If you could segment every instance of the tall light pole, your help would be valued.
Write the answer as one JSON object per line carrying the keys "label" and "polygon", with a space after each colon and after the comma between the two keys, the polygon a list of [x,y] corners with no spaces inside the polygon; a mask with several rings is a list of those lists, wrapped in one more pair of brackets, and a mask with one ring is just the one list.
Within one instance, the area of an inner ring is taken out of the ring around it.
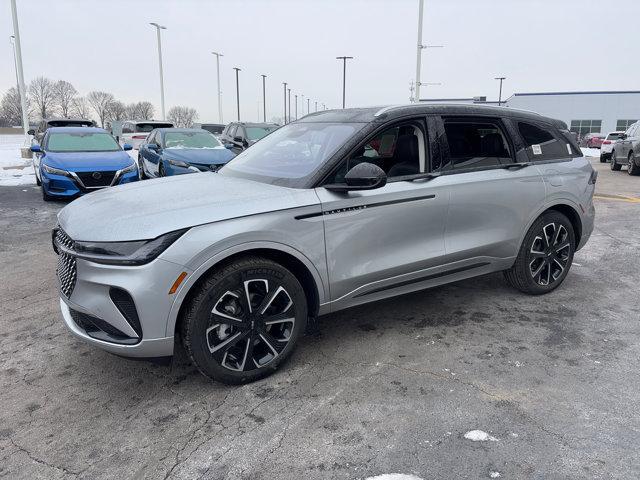
{"label": "tall light pole", "polygon": [[218,107],[218,117],[221,124],[223,123],[223,115],[221,101],[221,97],[220,74],[220,66],[219,61],[223,54],[216,52],[212,52],[216,57],[216,67],[217,85]]}
{"label": "tall light pole", "polygon": [[319,102],[315,101],[315,112],[319,111],[318,110],[318,103]]}
{"label": "tall light pole", "polygon": [[22,114],[22,120],[25,138],[29,129],[29,124],[26,99],[26,94],[22,64],[21,47],[17,15],[16,0],[11,0],[11,5],[13,25],[15,40],[15,48],[14,52],[16,60],[18,84]]}
{"label": "tall light pole", "polygon": [[495,80],[499,80],[499,95],[498,106],[501,106],[501,101],[502,87],[503,81],[507,78],[505,77],[495,77]]}
{"label": "tall light pole", "polygon": [[424,0],[419,0],[418,28],[417,33],[417,46],[416,69],[416,76],[415,95],[414,100],[419,103],[420,95],[421,67],[422,47],[423,49],[422,40],[423,12],[424,6]]}
{"label": "tall light pole", "polygon": [[10,38],[10,42],[12,46],[12,48],[14,59],[14,64],[16,80],[16,90],[19,94],[20,90],[18,76],[18,70],[16,54],[15,49],[15,36],[11,34]]}
{"label": "tall light pole", "polygon": [[283,82],[284,96],[284,109],[283,124],[287,125],[287,83],[285,82]]}
{"label": "tall light pole", "polygon": [[240,109],[239,90],[239,76],[238,72],[242,70],[241,69],[237,67],[232,67],[235,71],[236,81],[237,101],[237,121],[240,121]]}
{"label": "tall light pole", "polygon": [[302,93],[301,95],[301,116],[304,116],[304,99],[305,97]]}
{"label": "tall light pole", "polygon": [[266,91],[265,80],[267,76],[263,74],[262,75],[263,96],[263,122],[266,123]]}
{"label": "tall light pole", "polygon": [[310,100],[307,96],[307,114],[311,113],[310,112]]}
{"label": "tall light pole", "polygon": [[343,110],[345,107],[345,95],[346,87],[346,62],[348,59],[352,59],[355,57],[347,56],[339,56],[335,58],[343,61],[343,85],[342,106]]}
{"label": "tall light pole", "polygon": [[297,94],[293,95],[295,96],[295,118],[296,120],[298,119],[297,104],[298,96]]}
{"label": "tall light pole", "polygon": [[161,106],[162,120],[165,120],[165,96],[164,91],[163,68],[162,56],[161,37],[161,31],[167,28],[154,22],[149,23],[156,28],[157,32],[157,44],[158,48],[159,68],[160,83],[161,99]]}
{"label": "tall light pole", "polygon": [[291,97],[291,89],[289,88],[287,88],[288,102],[288,119],[290,123],[291,121],[291,101],[290,103]]}

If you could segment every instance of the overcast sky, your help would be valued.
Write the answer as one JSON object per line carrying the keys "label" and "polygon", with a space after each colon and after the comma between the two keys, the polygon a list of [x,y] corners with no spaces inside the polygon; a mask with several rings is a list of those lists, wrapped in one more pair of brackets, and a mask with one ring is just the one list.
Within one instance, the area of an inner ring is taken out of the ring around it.
{"label": "overcast sky", "polygon": [[[418,0],[209,0],[100,1],[86,0],[17,0],[26,83],[38,75],[70,81],[82,95],[91,90],[107,90],[123,101],[151,100],[159,111],[159,86],[155,29],[147,23],[153,21],[168,26],[163,35],[166,106],[187,105],[198,109],[200,121],[217,121],[214,49],[223,53],[221,68],[224,121],[236,120],[235,79],[233,67],[240,67],[241,118],[255,122],[262,96],[261,74],[267,74],[267,118],[283,115],[282,81],[288,81],[293,93],[310,97],[312,109],[316,100],[330,108],[341,107],[342,65],[335,57],[343,54],[356,57],[347,66],[347,107],[408,102],[410,81],[415,78]],[[506,76],[503,99],[514,92],[640,89],[640,64],[637,60],[640,0],[426,0],[423,43],[445,45],[443,49],[429,49],[423,53],[423,82],[442,82],[441,86],[422,87],[422,97],[443,98],[485,95],[494,100],[499,88],[494,76]],[[15,73],[9,36],[13,33],[9,0],[2,0],[0,7],[0,95],[15,84]]]}

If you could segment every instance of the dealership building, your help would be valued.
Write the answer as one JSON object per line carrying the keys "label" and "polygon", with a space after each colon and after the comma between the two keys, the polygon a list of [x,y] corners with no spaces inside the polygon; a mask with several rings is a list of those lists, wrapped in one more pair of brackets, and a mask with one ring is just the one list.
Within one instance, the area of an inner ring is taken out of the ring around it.
{"label": "dealership building", "polygon": [[[510,97],[502,102],[503,106],[536,112],[546,116],[562,120],[569,126],[570,130],[582,136],[588,133],[607,133],[611,131],[624,131],[631,124],[640,119],[640,91],[580,91],[578,92],[553,92],[515,93]],[[497,105],[497,101],[487,101],[485,97],[471,97],[473,98],[420,99],[426,103],[461,103]]]}

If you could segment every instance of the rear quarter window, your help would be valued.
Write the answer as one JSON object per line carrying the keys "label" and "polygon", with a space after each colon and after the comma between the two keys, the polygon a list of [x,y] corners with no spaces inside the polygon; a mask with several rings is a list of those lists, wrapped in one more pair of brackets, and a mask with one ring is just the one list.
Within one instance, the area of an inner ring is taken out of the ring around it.
{"label": "rear quarter window", "polygon": [[543,161],[567,159],[581,155],[571,143],[569,139],[564,136],[553,128],[549,126],[522,121],[516,121],[517,125],[517,129],[522,139],[526,153],[531,161]]}

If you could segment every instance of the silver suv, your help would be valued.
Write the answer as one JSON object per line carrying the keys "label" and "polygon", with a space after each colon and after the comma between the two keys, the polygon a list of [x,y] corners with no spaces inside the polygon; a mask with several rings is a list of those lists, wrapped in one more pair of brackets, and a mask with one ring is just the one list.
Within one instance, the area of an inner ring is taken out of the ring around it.
{"label": "silver suv", "polygon": [[217,172],[163,178],[100,191],[76,200],[61,211],[53,235],[54,248],[59,255],[60,305],[66,326],[79,338],[118,355],[137,357],[171,356],[178,338],[201,373],[226,383],[246,383],[271,373],[289,356],[309,319],[357,305],[501,270],[509,283],[524,293],[545,294],[559,286],[568,274],[574,253],[588,241],[594,222],[593,192],[597,174],[582,154],[562,122],[514,109],[474,106],[417,105],[325,111],[311,114],[268,135]]}
{"label": "silver suv", "polygon": [[623,165],[627,165],[627,171],[629,175],[640,175],[640,121],[633,123],[623,134],[621,134],[615,142],[611,153],[610,168],[615,171],[619,171]]}

